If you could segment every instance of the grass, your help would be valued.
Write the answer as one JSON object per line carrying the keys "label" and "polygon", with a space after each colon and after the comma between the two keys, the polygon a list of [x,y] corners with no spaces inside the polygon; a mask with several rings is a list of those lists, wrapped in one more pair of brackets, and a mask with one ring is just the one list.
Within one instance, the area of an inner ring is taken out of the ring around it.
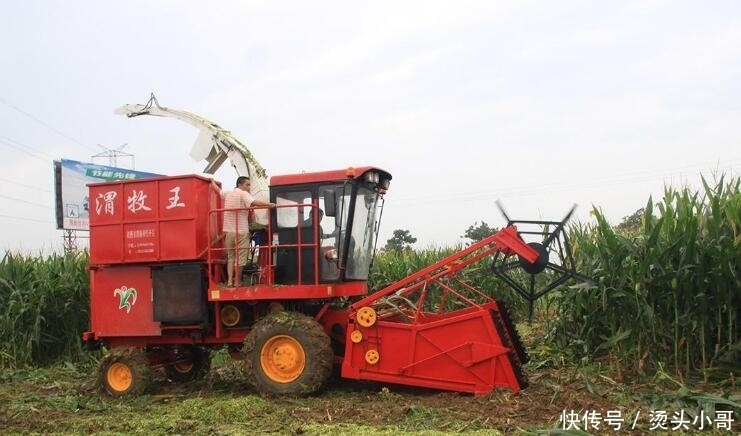
{"label": "grass", "polygon": [[[580,415],[590,411],[605,416],[608,410],[620,411],[627,422],[639,413],[642,418],[635,430],[616,434],[657,434],[649,429],[648,413],[652,410],[665,410],[669,416],[681,410],[691,416],[699,411],[731,410],[736,421],[741,420],[741,398],[691,387],[664,373],[654,378],[629,383],[616,381],[609,365],[590,363],[586,365],[559,364],[557,358],[545,364],[534,362],[526,366],[531,386],[516,395],[505,390],[481,397],[347,380],[336,380],[326,390],[311,396],[262,397],[247,388],[246,381],[236,368],[236,362],[216,356],[212,372],[202,381],[174,385],[159,373],[148,395],[125,399],[113,399],[101,394],[94,385],[95,366],[66,364],[46,368],[5,370],[0,377],[0,431],[4,435],[56,434],[61,435],[250,435],[254,434],[355,436],[368,434],[411,435],[602,434],[590,428],[586,433],[564,432],[558,417],[571,411]],[[681,434],[725,435],[741,429],[736,422],[731,432],[724,430],[686,431]],[[539,333],[542,325],[535,325],[525,341],[531,342]],[[543,356],[549,353],[534,345],[533,355]]]}
{"label": "grass", "polygon": [[[374,424],[353,423],[351,418],[358,415],[354,411],[368,404],[370,399],[390,406],[403,398],[385,389],[375,393],[367,391],[360,395],[340,389],[335,393],[325,393],[326,397],[266,399],[235,385],[229,363],[223,363],[206,382],[175,386],[161,378],[153,394],[126,400],[116,400],[99,395],[86,368],[76,368],[71,365],[35,370],[12,370],[4,372],[0,389],[0,427],[4,434],[134,435],[171,434],[207,435],[298,434],[304,435],[409,434],[439,435],[448,433],[437,428],[461,429],[471,424],[463,422],[428,420],[437,413],[431,407],[410,405],[401,413],[402,419],[396,423],[379,418]],[[497,434],[489,430],[485,434]]]}

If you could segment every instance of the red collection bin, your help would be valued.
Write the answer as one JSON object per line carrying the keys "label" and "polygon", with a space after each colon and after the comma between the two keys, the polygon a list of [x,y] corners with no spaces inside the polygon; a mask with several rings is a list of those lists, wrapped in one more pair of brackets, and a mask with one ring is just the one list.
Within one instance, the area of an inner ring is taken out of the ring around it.
{"label": "red collection bin", "polygon": [[[209,242],[218,235],[219,227],[216,214],[209,214],[210,210],[220,207],[220,195],[210,187],[210,179],[195,175],[188,175],[135,180],[89,184],[90,218],[90,264],[122,264],[159,261],[176,261],[206,259]],[[209,233],[209,219],[211,224]]]}

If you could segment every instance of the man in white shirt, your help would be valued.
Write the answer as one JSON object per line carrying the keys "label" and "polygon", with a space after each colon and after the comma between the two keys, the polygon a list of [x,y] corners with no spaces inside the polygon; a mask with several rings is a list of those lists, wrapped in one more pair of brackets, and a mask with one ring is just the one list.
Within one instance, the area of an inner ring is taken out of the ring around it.
{"label": "man in white shirt", "polygon": [[237,178],[235,190],[227,192],[219,190],[218,185],[212,180],[212,184],[220,193],[224,201],[223,208],[225,209],[223,219],[223,230],[225,234],[225,244],[227,251],[227,287],[241,286],[242,271],[247,262],[250,241],[249,218],[249,208],[253,206],[264,206],[275,207],[275,203],[268,203],[257,200],[249,193],[251,185],[249,178],[241,175]]}

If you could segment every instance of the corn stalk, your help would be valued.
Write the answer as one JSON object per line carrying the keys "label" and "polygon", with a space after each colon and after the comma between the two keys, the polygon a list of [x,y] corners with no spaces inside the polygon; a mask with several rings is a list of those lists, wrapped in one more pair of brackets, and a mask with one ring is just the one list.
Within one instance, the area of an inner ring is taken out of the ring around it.
{"label": "corn stalk", "polygon": [[598,279],[599,286],[562,294],[559,304],[558,344],[572,348],[583,355],[609,354],[620,368],[631,373],[645,373],[666,365],[672,367],[679,378],[696,374],[702,375],[707,382],[714,373],[726,378],[740,357],[741,303],[741,206],[740,179],[726,181],[722,177],[710,184],[704,177],[702,191],[666,187],[662,201],[656,204],[650,198],[645,208],[641,227],[627,230],[614,229],[597,208],[593,212],[597,224],[575,226],[570,231],[580,271]]}
{"label": "corn stalk", "polygon": [[85,268],[87,261],[87,253],[47,256],[25,256],[7,251],[0,262],[0,367],[21,367],[35,365],[43,365],[62,360],[75,361],[82,357],[79,334],[88,326],[88,277]]}

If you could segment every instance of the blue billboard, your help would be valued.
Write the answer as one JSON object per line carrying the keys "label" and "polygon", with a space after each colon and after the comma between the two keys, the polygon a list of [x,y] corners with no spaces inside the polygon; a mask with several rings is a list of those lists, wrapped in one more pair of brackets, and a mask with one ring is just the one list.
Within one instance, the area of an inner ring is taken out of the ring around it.
{"label": "blue billboard", "polygon": [[163,176],[158,174],[77,161],[65,159],[54,162],[55,178],[56,220],[58,229],[71,230],[89,230],[89,201],[87,184],[111,181],[144,179]]}

